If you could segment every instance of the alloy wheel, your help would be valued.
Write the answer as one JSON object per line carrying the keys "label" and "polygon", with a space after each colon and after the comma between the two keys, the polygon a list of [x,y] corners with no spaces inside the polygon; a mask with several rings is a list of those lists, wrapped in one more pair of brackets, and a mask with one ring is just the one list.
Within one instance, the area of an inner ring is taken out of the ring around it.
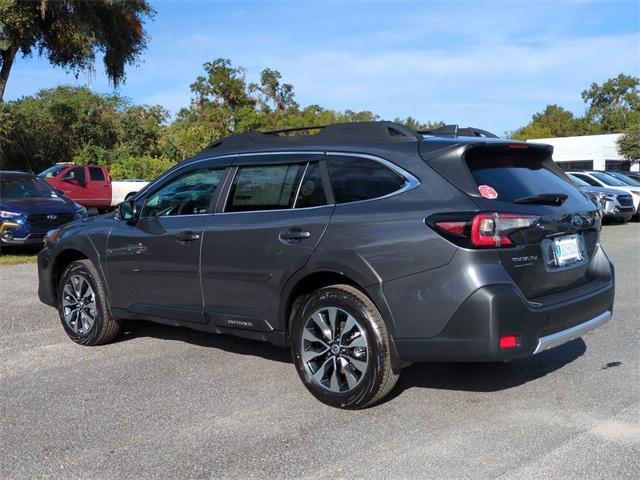
{"label": "alloy wheel", "polygon": [[314,383],[332,392],[345,393],[355,388],[363,378],[367,369],[369,358],[369,349],[364,327],[353,316],[343,309],[335,307],[325,307],[316,311],[307,318],[303,331],[301,352],[302,360]]}
{"label": "alloy wheel", "polygon": [[97,317],[97,310],[95,294],[88,280],[84,277],[80,275],[72,275],[65,284],[63,291],[63,297],[62,301],[64,320],[68,327],[74,332],[79,335],[84,335],[88,333],[94,324]]}

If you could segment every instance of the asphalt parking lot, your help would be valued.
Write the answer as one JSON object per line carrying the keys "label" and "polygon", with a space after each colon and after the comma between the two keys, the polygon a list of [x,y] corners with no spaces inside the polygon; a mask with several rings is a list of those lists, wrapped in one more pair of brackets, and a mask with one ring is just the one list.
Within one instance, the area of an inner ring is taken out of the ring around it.
{"label": "asphalt parking lot", "polygon": [[92,348],[79,347],[66,338],[55,311],[38,302],[36,265],[0,266],[0,478],[334,478],[626,478],[640,478],[640,347],[639,343],[640,223],[604,227],[603,244],[616,266],[617,286],[614,320],[583,338],[535,357],[506,364],[419,364],[408,367],[385,404],[357,412],[335,410],[314,400],[299,380],[287,352],[267,344],[144,323],[131,323],[115,344]]}

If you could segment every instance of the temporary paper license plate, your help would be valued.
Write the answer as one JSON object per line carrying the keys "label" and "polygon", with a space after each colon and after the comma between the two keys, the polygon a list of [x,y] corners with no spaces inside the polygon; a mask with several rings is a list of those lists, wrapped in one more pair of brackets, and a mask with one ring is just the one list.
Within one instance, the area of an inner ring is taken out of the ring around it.
{"label": "temporary paper license plate", "polygon": [[563,266],[568,264],[577,262],[582,260],[582,253],[579,246],[578,235],[568,235],[570,236],[565,236],[554,239],[553,247],[556,260],[558,266]]}

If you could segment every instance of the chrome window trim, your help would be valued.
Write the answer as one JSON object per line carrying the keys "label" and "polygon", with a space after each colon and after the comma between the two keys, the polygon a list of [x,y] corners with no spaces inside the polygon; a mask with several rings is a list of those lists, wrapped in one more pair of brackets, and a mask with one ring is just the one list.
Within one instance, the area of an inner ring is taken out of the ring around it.
{"label": "chrome window trim", "polygon": [[329,207],[335,207],[335,204],[325,204],[325,205],[309,207],[293,208],[274,209],[264,210],[256,210],[237,212],[217,212],[213,215],[228,215],[251,214],[261,213],[280,212],[303,211],[314,209],[317,209]]}
{"label": "chrome window trim", "polygon": [[[225,154],[227,155],[222,155],[203,158],[186,163],[188,164],[176,166],[175,169],[171,169],[165,172],[155,179],[150,182],[138,193],[142,192],[146,197],[147,191],[151,190],[151,186],[161,182],[168,176],[172,175],[182,170],[198,164],[203,162],[220,159],[231,158],[235,158],[239,156],[236,154]],[[221,168],[230,168],[228,166]]]}
{"label": "chrome window trim", "polygon": [[243,153],[237,154],[238,157],[257,156],[280,155],[323,155],[326,153],[323,151],[271,151],[267,152],[257,152],[251,153],[253,152]]}
{"label": "chrome window trim", "polygon": [[[210,215],[215,212],[204,212],[206,213],[196,214],[172,215],[158,216],[160,215],[147,216],[139,215],[138,220],[154,218],[179,218],[197,216]],[[149,195],[152,195],[160,190],[166,183],[161,186],[161,187],[154,191],[149,194],[145,193],[145,197],[141,207],[141,214],[144,209]],[[206,160],[212,160],[213,158],[204,159],[198,160],[183,167],[184,168],[188,167]],[[223,175],[228,167],[217,167],[213,166],[211,167],[199,167],[201,168],[222,169]],[[181,169],[177,169],[170,173],[174,173]],[[213,157],[216,158],[225,158],[222,156],[220,157]],[[216,189],[221,185],[219,183]],[[210,198],[210,205],[212,200]],[[197,171],[199,168],[196,168]]]}
{"label": "chrome window trim", "polygon": [[[405,184],[399,189],[386,195],[369,199],[342,203],[330,203],[320,206],[297,208],[293,208],[262,210],[254,210],[242,212],[209,212],[206,214],[198,214],[198,216],[204,215],[241,214],[267,212],[274,212],[290,210],[305,210],[321,208],[329,206],[360,204],[366,202],[370,202],[385,199],[412,190],[420,185],[420,180],[411,173],[392,162],[382,157],[364,153],[336,151],[299,151],[288,150],[284,151],[251,152],[228,154],[221,155],[202,158],[175,169],[162,175],[148,185],[158,183],[164,179],[167,175],[176,173],[185,168],[188,168],[200,163],[219,159],[255,156],[290,155],[321,155],[325,157],[334,156],[344,156],[368,159],[381,164],[394,171],[405,179]],[[231,165],[231,168],[235,168],[230,181],[232,184],[237,174],[238,165]],[[231,188],[229,186],[227,190],[222,208],[226,208],[226,206]]]}
{"label": "chrome window trim", "polygon": [[296,209],[296,205],[299,198],[300,191],[303,183],[310,164],[312,162],[306,162],[305,167],[299,182],[294,199],[294,203],[292,209],[294,210]]}
{"label": "chrome window trim", "polygon": [[[294,200],[294,206],[285,208],[264,210],[251,210],[235,212],[228,212],[224,211],[227,205],[233,184],[241,168],[249,168],[258,166],[260,165],[239,165],[235,166],[235,170],[232,174],[226,193],[222,212],[214,212],[217,214],[244,214],[249,213],[272,212],[276,212],[294,210],[301,210],[324,207],[329,205],[329,204],[313,207],[294,208],[297,201],[297,197],[302,184],[302,181],[310,163],[310,161],[303,161],[299,163],[305,165],[296,193],[296,196]],[[276,166],[281,164],[276,163],[274,164],[267,164],[261,166]]]}
{"label": "chrome window trim", "polygon": [[412,174],[390,161],[380,157],[368,154],[364,154],[349,152],[326,152],[326,156],[345,156],[363,158],[371,160],[381,164],[394,171],[405,179],[405,184],[400,189],[385,195],[364,200],[340,203],[334,203],[338,206],[343,205],[351,205],[380,200],[392,197],[413,189],[420,185],[420,180]]}

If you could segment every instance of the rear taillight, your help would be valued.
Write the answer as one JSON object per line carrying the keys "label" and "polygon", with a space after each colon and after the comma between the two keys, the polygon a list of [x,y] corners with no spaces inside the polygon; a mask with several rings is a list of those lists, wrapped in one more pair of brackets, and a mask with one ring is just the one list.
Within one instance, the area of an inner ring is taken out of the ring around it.
{"label": "rear taillight", "polygon": [[492,213],[467,213],[437,214],[427,218],[426,223],[448,239],[459,245],[469,248],[496,248],[513,246],[516,242],[510,237],[516,231],[536,225],[541,217],[538,216],[519,214],[491,212]]}

